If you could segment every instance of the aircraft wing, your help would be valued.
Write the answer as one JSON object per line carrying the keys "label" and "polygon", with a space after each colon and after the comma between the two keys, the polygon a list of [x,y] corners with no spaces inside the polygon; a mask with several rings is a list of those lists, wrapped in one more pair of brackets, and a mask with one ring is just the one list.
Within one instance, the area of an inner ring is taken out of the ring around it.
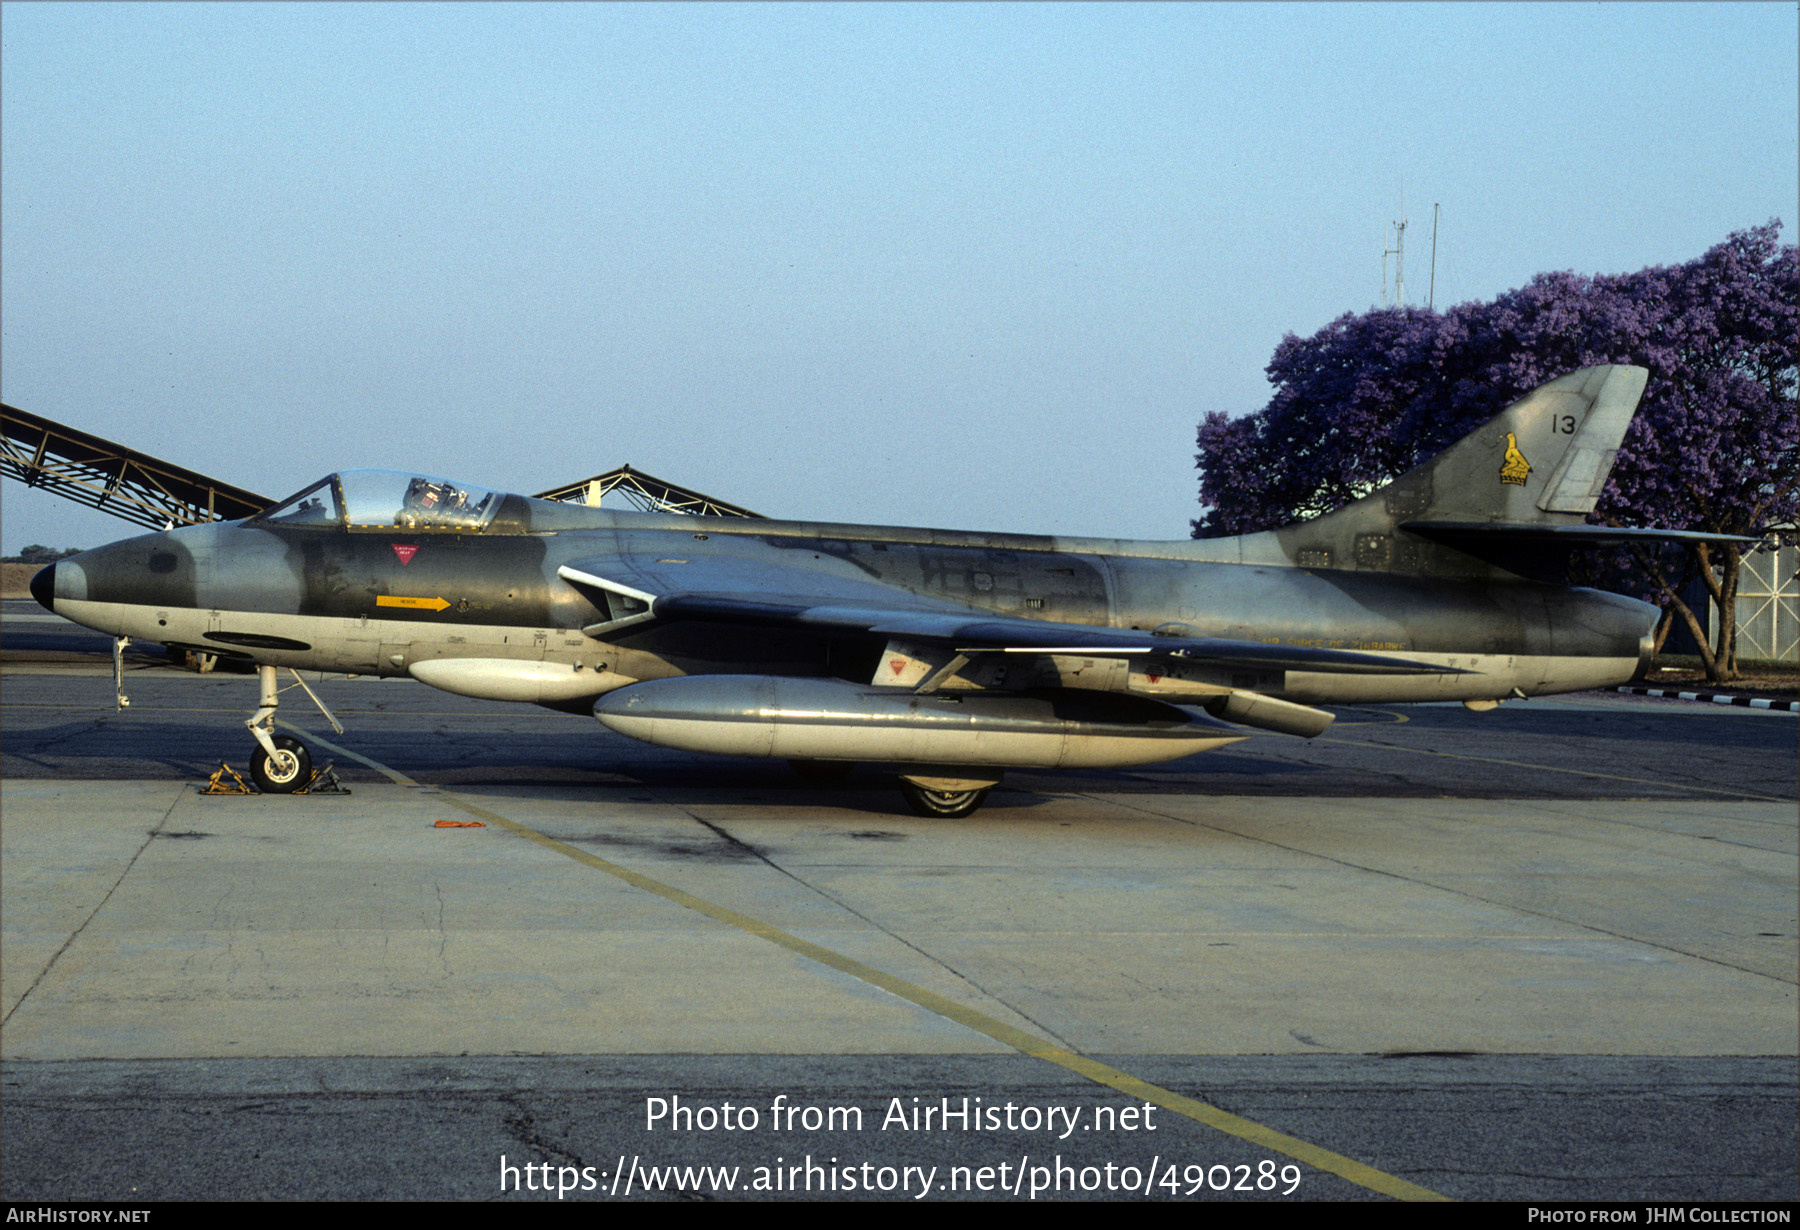
{"label": "aircraft wing", "polygon": [[1362,652],[1219,638],[1194,638],[1007,616],[912,592],[871,578],[735,556],[661,557],[629,553],[585,558],[559,568],[559,575],[613,617],[583,630],[597,637],[648,621],[698,621],[885,636],[940,643],[957,652],[1149,656],[1246,668],[1356,674],[1462,674],[1455,669]]}

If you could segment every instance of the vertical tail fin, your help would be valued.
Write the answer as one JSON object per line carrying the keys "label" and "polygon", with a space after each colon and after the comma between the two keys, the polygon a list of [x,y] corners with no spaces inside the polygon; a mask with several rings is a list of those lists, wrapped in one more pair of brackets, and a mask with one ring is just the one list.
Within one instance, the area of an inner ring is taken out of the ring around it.
{"label": "vertical tail fin", "polygon": [[1408,492],[1407,501],[1422,519],[1527,524],[1580,524],[1595,506],[1644,389],[1649,373],[1642,367],[1616,365],[1582,369],[1537,388],[1442,453],[1396,480],[1388,492]]}
{"label": "vertical tail fin", "polygon": [[[1520,544],[1576,537],[1600,495],[1647,382],[1648,372],[1639,366],[1613,365],[1581,369],[1537,388],[1478,429],[1383,488],[1333,513],[1275,532],[1288,557],[1301,566],[1416,573],[1458,573],[1477,566],[1467,555],[1493,557],[1478,544],[1505,545],[1509,567]],[[1438,543],[1455,545],[1454,556]]]}

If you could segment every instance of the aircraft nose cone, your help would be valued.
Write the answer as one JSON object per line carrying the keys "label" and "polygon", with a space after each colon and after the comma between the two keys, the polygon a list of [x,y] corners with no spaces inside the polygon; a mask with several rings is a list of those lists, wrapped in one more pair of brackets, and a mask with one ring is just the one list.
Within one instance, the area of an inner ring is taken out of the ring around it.
{"label": "aircraft nose cone", "polygon": [[30,595],[42,606],[48,610],[54,610],[55,576],[57,565],[53,563],[37,572],[32,578],[29,584]]}

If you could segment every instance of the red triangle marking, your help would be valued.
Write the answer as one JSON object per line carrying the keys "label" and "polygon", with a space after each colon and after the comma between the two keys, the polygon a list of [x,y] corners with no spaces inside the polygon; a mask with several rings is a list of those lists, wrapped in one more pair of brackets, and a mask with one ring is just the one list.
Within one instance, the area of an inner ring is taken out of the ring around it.
{"label": "red triangle marking", "polygon": [[392,544],[394,550],[403,566],[409,564],[411,560],[419,549],[417,545]]}

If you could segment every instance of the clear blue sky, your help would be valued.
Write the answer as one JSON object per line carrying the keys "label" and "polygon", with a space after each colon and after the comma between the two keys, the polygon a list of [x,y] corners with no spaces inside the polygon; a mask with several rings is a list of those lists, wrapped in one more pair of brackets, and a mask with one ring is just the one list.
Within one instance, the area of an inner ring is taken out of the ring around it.
{"label": "clear blue sky", "polygon": [[[1206,411],[1252,412],[1268,399],[1264,367],[1278,341],[1381,301],[1384,246],[1405,199],[1408,300],[1424,301],[1434,201],[1442,204],[1436,303],[1489,297],[1553,268],[1609,273],[1691,259],[1732,231],[1780,217],[1795,236],[1800,41],[1794,4],[1247,5],[0,4],[0,369],[6,401],[277,497],[336,467],[403,466],[527,492],[627,463],[779,517],[1178,538],[1196,512],[1192,433]],[[96,545],[132,528],[10,481],[0,484],[0,545]]]}

